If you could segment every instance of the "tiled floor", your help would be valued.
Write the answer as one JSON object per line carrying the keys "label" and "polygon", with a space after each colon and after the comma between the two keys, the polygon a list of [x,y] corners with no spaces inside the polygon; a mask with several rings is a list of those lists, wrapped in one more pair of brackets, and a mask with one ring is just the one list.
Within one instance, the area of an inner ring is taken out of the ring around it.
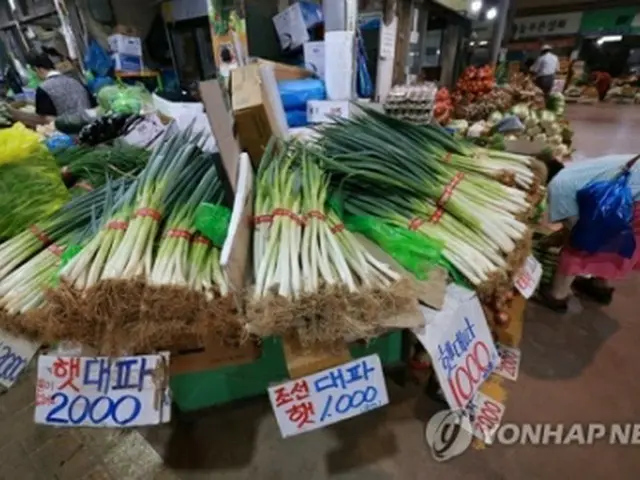
{"label": "tiled floor", "polygon": [[[432,460],[423,440],[424,422],[435,409],[416,386],[399,387],[388,381],[392,405],[325,429],[282,441],[265,398],[244,401],[200,413],[193,422],[147,430],[143,433],[160,455],[136,432],[64,431],[37,427],[32,424],[33,376],[28,376],[0,399],[0,479],[123,479],[203,479],[318,480],[326,478],[374,480],[443,478],[468,479],[561,479],[570,475],[585,479],[638,478],[640,456],[635,447],[614,447],[603,443],[592,446],[495,446],[483,451],[470,451],[454,461],[439,465]],[[505,421],[519,423],[640,422],[640,377],[636,375],[640,359],[640,326],[635,315],[640,279],[634,278],[620,284],[613,305],[604,309],[586,303],[565,316],[554,315],[532,304],[527,310],[523,343],[523,364],[518,382],[510,386]],[[569,106],[580,156],[640,152],[640,107]],[[163,469],[161,456],[168,467]]]}

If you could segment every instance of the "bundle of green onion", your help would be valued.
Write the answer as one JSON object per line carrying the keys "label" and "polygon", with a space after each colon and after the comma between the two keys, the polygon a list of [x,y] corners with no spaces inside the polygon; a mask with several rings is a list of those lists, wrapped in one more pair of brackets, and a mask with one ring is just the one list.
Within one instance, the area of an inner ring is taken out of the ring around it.
{"label": "bundle of green onion", "polygon": [[50,314],[57,323],[68,325],[69,319],[82,318],[85,323],[93,325],[92,338],[86,332],[64,328],[66,340],[82,341],[105,353],[148,351],[172,346],[177,338],[190,334],[203,335],[222,324],[240,328],[235,305],[227,297],[228,287],[219,262],[220,248],[196,230],[196,208],[203,203],[220,204],[223,196],[222,182],[218,176],[220,169],[220,156],[202,153],[199,147],[201,136],[188,131],[165,137],[154,150],[147,166],[126,191],[121,192],[99,221],[100,229],[60,271],[61,285],[49,292]]}
{"label": "bundle of green onion", "polygon": [[478,148],[454,139],[438,127],[413,125],[374,111],[368,111],[362,116],[321,127],[318,143],[322,153],[321,166],[331,174],[333,183],[345,197],[345,210],[352,215],[370,215],[424,234],[445,243],[444,257],[482,292],[491,293],[500,285],[509,283],[509,276],[520,267],[530,250],[530,233],[525,220],[532,211],[531,192],[536,192],[541,180],[531,165],[532,161],[528,157]]}
{"label": "bundle of green onion", "polygon": [[374,334],[386,317],[412,310],[417,306],[412,286],[392,269],[372,256],[352,233],[347,230],[336,212],[328,203],[328,179],[314,158],[315,153],[297,143],[280,143],[272,142],[262,158],[258,175],[255,208],[254,257],[255,287],[247,308],[248,327],[251,332],[263,335],[297,332],[302,344],[337,341],[348,336],[366,337]]}

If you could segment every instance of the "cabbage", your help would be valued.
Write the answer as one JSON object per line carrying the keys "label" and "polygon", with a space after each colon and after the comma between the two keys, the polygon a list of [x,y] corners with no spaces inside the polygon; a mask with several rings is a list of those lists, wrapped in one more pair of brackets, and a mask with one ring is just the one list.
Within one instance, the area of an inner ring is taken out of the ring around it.
{"label": "cabbage", "polygon": [[528,106],[525,104],[516,104],[512,109],[512,113],[517,116],[521,121],[525,121],[530,115],[530,111]]}
{"label": "cabbage", "polygon": [[548,142],[547,141],[547,137],[544,133],[540,133],[534,136],[534,141]]}
{"label": "cabbage", "polygon": [[470,126],[467,134],[469,137],[476,138],[482,136],[487,127],[487,125],[485,121],[479,121]]}
{"label": "cabbage", "polygon": [[526,133],[529,135],[534,136],[543,133],[542,129],[540,126],[536,125],[536,126],[529,128],[528,128]]}
{"label": "cabbage", "polygon": [[552,112],[548,110],[542,110],[540,113],[540,122],[546,130],[547,125],[549,125],[557,122],[557,119],[556,115]]}
{"label": "cabbage", "polygon": [[557,146],[562,144],[562,136],[560,135],[553,135],[548,138],[548,142],[550,145]]}
{"label": "cabbage", "polygon": [[537,127],[539,122],[537,116],[532,111],[532,115],[531,115],[525,119],[524,124],[525,122],[525,127],[528,129],[532,128]]}
{"label": "cabbage", "polygon": [[467,121],[463,119],[458,119],[460,120],[452,120],[447,126],[447,127],[460,133],[463,134],[468,130],[469,126],[469,125]]}
{"label": "cabbage", "polygon": [[546,134],[550,136],[561,135],[562,133],[562,127],[557,123],[549,123],[551,124],[544,125],[544,130]]}
{"label": "cabbage", "polygon": [[504,117],[502,113],[498,111],[494,111],[488,118],[488,122],[494,125],[499,123]]}

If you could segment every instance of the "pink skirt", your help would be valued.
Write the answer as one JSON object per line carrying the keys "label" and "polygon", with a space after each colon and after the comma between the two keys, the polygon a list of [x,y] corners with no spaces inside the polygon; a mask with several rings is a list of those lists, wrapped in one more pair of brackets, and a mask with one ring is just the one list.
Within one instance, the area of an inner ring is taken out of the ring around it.
{"label": "pink skirt", "polygon": [[632,258],[627,259],[616,254],[608,253],[601,253],[591,254],[565,246],[561,253],[558,266],[558,272],[563,275],[572,276],[590,275],[609,280],[616,280],[624,278],[633,271],[640,271],[640,202],[635,202],[633,225],[636,241],[636,249]]}

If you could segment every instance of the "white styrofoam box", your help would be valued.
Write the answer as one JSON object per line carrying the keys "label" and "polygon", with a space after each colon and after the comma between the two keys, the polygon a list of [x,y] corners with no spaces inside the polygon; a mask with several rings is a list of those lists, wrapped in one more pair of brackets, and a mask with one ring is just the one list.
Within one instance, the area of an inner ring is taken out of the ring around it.
{"label": "white styrofoam box", "polygon": [[154,93],[152,95],[153,106],[156,110],[164,115],[175,119],[180,115],[184,113],[191,113],[195,115],[204,112],[204,104],[200,102],[172,102]]}
{"label": "white styrofoam box", "polygon": [[324,21],[325,32],[332,31],[355,31],[356,26],[358,19],[358,15],[357,0],[323,0],[322,4]]}
{"label": "white styrofoam box", "polygon": [[142,57],[142,43],[140,38],[118,34],[108,36],[108,42],[111,53],[114,53]]}
{"label": "white styrofoam box", "polygon": [[325,77],[324,77],[328,99],[333,100],[348,100],[353,98],[355,93],[355,74],[356,70],[355,55],[355,36],[354,32],[342,31],[325,32]]}
{"label": "white styrofoam box", "polygon": [[333,122],[331,116],[343,118],[349,118],[351,111],[351,104],[349,100],[340,100],[336,101],[332,100],[311,100],[307,102],[307,121],[310,123],[329,123]]}
{"label": "white styrofoam box", "polygon": [[319,5],[306,2],[297,2],[281,12],[275,15],[272,20],[277,32],[280,43],[283,50],[294,49],[301,46],[306,42],[310,40],[308,29],[322,22],[322,13]]}
{"label": "white styrofoam box", "polygon": [[139,72],[144,69],[144,65],[142,59],[143,58],[139,56],[116,53],[112,55],[114,63],[115,70],[119,71],[130,72]]}
{"label": "white styrofoam box", "polygon": [[323,41],[317,41],[313,42],[306,42],[303,47],[305,68],[317,74],[319,78],[324,79],[325,69],[325,49]]}

